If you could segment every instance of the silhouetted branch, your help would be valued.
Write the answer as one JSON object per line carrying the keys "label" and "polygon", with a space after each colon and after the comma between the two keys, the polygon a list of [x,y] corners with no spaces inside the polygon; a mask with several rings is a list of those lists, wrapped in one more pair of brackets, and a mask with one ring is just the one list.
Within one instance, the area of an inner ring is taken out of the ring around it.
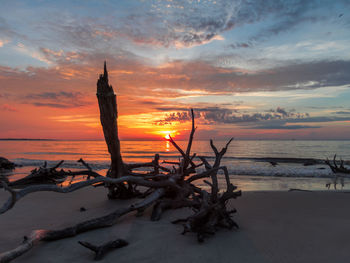
{"label": "silhouetted branch", "polygon": [[328,159],[325,162],[330,168],[333,172],[334,173],[350,174],[350,169],[345,168],[344,165],[344,161],[342,160],[340,160],[340,166],[337,165],[336,157],[336,153],[333,158],[333,165]]}
{"label": "silhouetted branch", "polygon": [[344,186],[344,177],[345,177],[350,174],[350,169],[344,167],[344,161],[340,159],[340,163],[339,167],[337,164],[336,155],[336,153],[333,158],[333,163],[330,162],[328,158],[327,159],[325,162],[330,168],[334,174],[333,182],[325,184],[328,189],[330,189],[330,187],[333,183],[334,189],[337,189],[337,184],[339,179],[342,187]]}
{"label": "silhouetted branch", "polygon": [[20,190],[14,190],[7,185],[5,181],[0,181],[5,190],[9,191],[11,194],[10,198],[5,203],[0,209],[0,214],[4,213],[13,207],[15,203],[25,196],[29,194],[34,192],[49,191],[60,193],[67,193],[72,192],[85,187],[98,183],[120,184],[121,183],[128,182],[143,186],[154,188],[162,188],[179,189],[180,187],[175,182],[176,178],[178,178],[178,175],[174,175],[172,178],[164,180],[158,181],[147,180],[147,178],[144,178],[132,176],[125,176],[121,178],[112,178],[100,176],[93,179],[79,182],[66,187],[61,187],[54,185],[36,185],[28,186]]}
{"label": "silhouetted branch", "polygon": [[44,165],[31,171],[31,173],[27,176],[18,180],[9,183],[9,186],[14,187],[21,187],[26,186],[32,184],[49,184],[47,183],[55,184],[64,182],[69,176],[74,177],[80,175],[86,175],[90,177],[96,177],[101,175],[91,170],[88,164],[81,159],[77,162],[82,162],[84,166],[88,168],[88,170],[78,171],[66,171],[62,169],[57,171],[57,168],[63,164],[63,160],[58,163],[52,167],[47,168],[47,164],[45,161]]}

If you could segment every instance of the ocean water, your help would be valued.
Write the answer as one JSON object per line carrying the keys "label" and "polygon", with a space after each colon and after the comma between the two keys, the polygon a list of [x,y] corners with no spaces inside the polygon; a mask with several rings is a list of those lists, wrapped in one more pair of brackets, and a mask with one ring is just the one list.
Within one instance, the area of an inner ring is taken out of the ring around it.
{"label": "ocean water", "polygon": [[[291,188],[326,190],[325,184],[331,182],[334,176],[328,166],[323,163],[326,158],[332,159],[335,154],[347,163],[350,159],[350,141],[327,141],[273,140],[233,140],[221,164],[227,166],[233,183],[237,185],[243,190],[285,190]],[[63,168],[68,169],[83,169],[80,163],[75,162],[81,157],[104,176],[109,166],[109,154],[104,141],[24,141],[0,141],[0,156],[5,157],[18,164],[23,165],[9,175],[10,180],[14,180],[24,176],[36,167],[41,165],[48,160],[48,165],[52,165],[61,160],[65,160]],[[121,141],[123,160],[128,163],[137,162],[146,162],[151,160],[155,153],[159,153],[162,160],[178,160],[180,156],[174,147],[167,141]],[[191,150],[199,156],[205,156],[209,162],[214,162],[214,155],[208,141],[195,141]],[[225,145],[225,141],[213,141],[219,150]],[[185,149],[187,141],[176,142]],[[345,189],[350,188],[349,181],[345,179]],[[224,177],[219,175],[220,183]],[[270,162],[278,163],[273,166]]]}

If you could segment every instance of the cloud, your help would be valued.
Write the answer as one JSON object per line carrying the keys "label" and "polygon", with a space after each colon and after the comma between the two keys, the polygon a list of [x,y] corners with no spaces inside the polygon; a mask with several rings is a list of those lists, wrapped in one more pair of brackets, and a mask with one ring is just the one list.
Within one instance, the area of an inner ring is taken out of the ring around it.
{"label": "cloud", "polygon": [[[330,19],[318,11],[323,8],[328,11],[337,7],[333,1],[322,1],[322,4],[316,0],[302,1],[304,0],[290,1],[279,0],[253,1],[225,1],[227,0],[207,1],[202,1],[159,1],[153,2],[153,7],[149,13],[145,16],[139,15],[132,15],[127,17],[129,24],[135,25],[136,30],[133,32],[133,27],[128,28],[131,35],[140,36],[146,42],[152,43],[152,39],[164,46],[170,46],[179,43],[184,47],[192,47],[193,45],[204,44],[227,31],[246,25],[264,22],[269,25],[262,29],[255,35],[249,38],[254,42],[288,31],[301,24]],[[234,47],[248,47],[251,43],[238,43]],[[336,4],[349,6],[348,1],[344,0]],[[268,22],[273,18],[273,23]]]}
{"label": "cloud", "polygon": [[271,91],[305,89],[312,89],[329,86],[335,86],[350,85],[350,61],[339,60],[333,61],[324,60],[322,61],[317,61],[298,63],[292,63],[279,67],[259,71],[255,73],[240,75],[229,73],[232,77],[231,80],[237,88],[241,87],[240,92],[249,91]]}
{"label": "cloud", "polygon": [[72,92],[60,91],[58,92],[51,92],[35,93],[26,95],[25,98],[30,99],[45,99],[58,100],[62,98],[68,98],[75,99],[73,100],[79,99],[82,97],[82,93],[80,92]]}
{"label": "cloud", "polygon": [[[52,61],[53,65],[47,68],[41,67],[29,67],[24,70],[0,66],[0,85],[3,91],[18,97],[25,92],[30,93],[28,99],[30,103],[35,102],[37,106],[45,104],[61,104],[56,101],[67,101],[71,95],[77,96],[83,94],[92,99],[89,94],[94,94],[96,79],[101,71],[103,60],[108,59],[108,67],[110,74],[110,81],[114,85],[118,95],[131,102],[130,97],[139,104],[144,101],[145,108],[161,108],[164,100],[172,100],[176,98],[184,98],[204,96],[221,96],[226,95],[230,96],[237,93],[270,91],[309,90],[314,90],[317,95],[317,88],[332,86],[343,86],[350,85],[350,61],[337,60],[333,61],[320,61],[289,64],[276,68],[251,72],[247,72],[243,69],[235,68],[223,68],[205,60],[175,60],[159,65],[148,64],[145,59],[130,52],[123,55],[110,53],[82,52],[69,53],[58,50],[41,49],[46,58]],[[76,107],[86,105],[88,100],[81,96],[58,107]],[[54,101],[41,101],[45,97],[62,96]],[[131,103],[123,106],[131,110]],[[47,90],[54,90],[55,94],[50,94]],[[60,92],[68,92],[67,96]],[[75,86],[73,94],[71,89]],[[34,89],[38,93],[32,93]]]}
{"label": "cloud", "polygon": [[10,39],[14,37],[20,37],[24,38],[26,37],[16,32],[7,22],[3,17],[0,17],[0,34],[2,38],[5,38],[4,42],[9,41],[8,39]]}
{"label": "cloud", "polygon": [[81,105],[62,104],[58,103],[45,103],[35,102],[31,102],[33,103],[29,103],[31,104],[38,107],[44,107],[59,108],[63,109],[70,108],[80,107]]}
{"label": "cloud", "polygon": [[[268,120],[264,122],[258,122],[251,124],[245,126],[246,129],[287,129],[285,130],[307,129],[320,128],[324,126],[320,125],[315,125],[315,123],[322,123],[337,122],[350,121],[350,117],[338,117],[320,116],[310,117],[308,113],[302,116],[304,117],[290,118],[290,117],[282,119]],[[296,125],[293,123],[303,123]]]}
{"label": "cloud", "polygon": [[[309,117],[305,113],[304,117],[291,118],[279,119],[273,119],[262,122],[258,122],[254,123],[244,124],[244,129],[283,129],[288,130],[307,129],[320,128],[324,126],[320,125],[315,125],[315,123],[323,123],[325,124],[330,122],[345,121],[350,121],[350,117],[331,117],[325,116]],[[295,123],[303,123],[299,124],[295,125]]]}
{"label": "cloud", "polygon": [[[322,125],[314,125],[318,123],[341,122],[346,121],[350,121],[350,117],[318,116],[311,117],[309,113],[298,113],[293,109],[289,110],[279,107],[264,112],[242,113],[238,110],[218,107],[212,107],[210,108],[199,108],[195,109],[196,117],[196,123],[203,125],[218,125],[223,124],[227,125],[234,124],[244,129],[279,130],[292,130],[311,129],[322,128]],[[162,126],[176,123],[176,122],[180,123],[190,121],[191,119],[190,113],[188,109],[184,107],[172,108],[179,111],[166,114],[164,118],[155,121],[153,124]],[[165,107],[160,109],[169,110],[170,108]]]}
{"label": "cloud", "polygon": [[165,118],[164,119],[155,121],[154,124],[159,125],[165,125],[170,124],[173,122],[182,122],[191,120],[191,116],[189,112],[176,112],[168,114],[167,114]]}
{"label": "cloud", "polygon": [[[301,23],[314,22],[326,18],[321,15],[309,14],[313,11],[320,8],[319,2],[315,0],[305,1],[300,0],[294,1],[271,0],[261,1],[233,1],[219,0],[213,1],[209,0],[195,1],[159,1],[153,0],[140,2],[140,8],[127,9],[120,13],[116,12],[112,15],[94,18],[77,16],[67,13],[54,13],[44,21],[40,21],[38,28],[63,46],[93,49],[98,49],[102,48],[109,49],[117,48],[123,41],[127,40],[137,45],[146,45],[150,47],[161,47],[190,48],[194,46],[206,44],[215,40],[224,40],[224,33],[241,26],[264,22],[273,19],[272,25],[262,29],[249,39],[253,42],[290,30]],[[249,41],[233,44],[233,48],[244,48],[252,45]],[[322,2],[322,8],[332,8],[336,5],[330,1]],[[121,9],[123,5],[116,4],[114,9]],[[346,0],[340,3],[346,5]]]}
{"label": "cloud", "polygon": [[[185,48],[208,43],[214,40],[223,40],[221,33],[231,28],[230,19],[230,13],[232,9],[232,4],[219,1],[215,3],[208,1],[203,1],[200,3],[191,3],[187,1],[176,1],[166,2],[158,1],[152,3],[149,9],[143,10],[142,14],[134,12],[119,21],[121,24],[117,31],[120,32],[134,42],[138,44],[168,47]],[[225,7],[231,10],[226,13]]]}
{"label": "cloud", "polygon": [[86,106],[89,102],[84,101],[84,95],[80,92],[75,92],[60,91],[56,92],[51,92],[33,93],[29,94],[24,97],[24,103],[31,104],[38,107],[64,108],[73,108]]}
{"label": "cloud", "polygon": [[[53,30],[56,33],[53,37],[63,45],[69,44],[75,47],[93,49],[115,49],[121,44],[121,40],[127,40],[137,45],[144,45],[162,47],[172,47],[181,48],[204,44],[208,43],[214,40],[223,40],[222,36],[215,32],[209,32],[197,30],[190,30],[178,20],[176,21],[162,15],[155,15],[150,11],[143,11],[141,15],[133,13],[123,18],[114,18],[113,22],[109,24],[102,19],[79,18],[68,16],[68,18],[58,17],[45,22],[45,27],[41,26],[42,30],[47,31],[50,35]],[[217,23],[213,19],[212,23]],[[167,20],[166,24],[163,20]]]}
{"label": "cloud", "polygon": [[[157,64],[151,59],[147,59],[130,51],[133,50],[125,39],[138,43],[152,46],[157,45],[167,47],[179,45],[189,47],[219,38],[225,32],[240,26],[262,22],[273,17],[276,26],[285,21],[284,27],[297,22],[299,18],[310,17],[309,12],[318,7],[315,1],[219,1],[204,1],[153,1],[140,3],[143,9],[127,10],[124,15],[118,14],[95,18],[73,15],[68,13],[37,20],[35,25],[42,34],[44,40],[34,55],[43,61],[50,63],[50,68],[29,68],[22,72],[11,69],[0,68],[0,78],[21,80],[38,84],[40,79],[51,79],[58,84],[61,80],[78,80],[91,81],[101,62],[107,58],[111,73],[118,81],[118,88],[122,95],[144,93],[152,96],[182,97],[231,94],[237,92],[274,91],[302,89],[314,89],[322,87],[346,85],[350,85],[350,60],[324,60],[304,62],[296,61],[286,61],[280,64],[253,71],[240,67],[235,64],[225,65],[222,60],[235,61],[238,55],[232,54],[211,57],[204,55],[196,59],[165,60],[163,64]],[[272,63],[267,59],[247,59],[247,63],[265,65]],[[238,48],[253,46],[253,42],[244,41],[231,44]],[[0,28],[14,33],[4,19],[0,20]],[[321,6],[326,7],[335,5],[327,1]],[[37,39],[32,43],[38,44]]]}
{"label": "cloud", "polygon": [[345,115],[350,115],[350,111],[338,111],[333,113],[336,113],[334,114]]}
{"label": "cloud", "polygon": [[268,39],[281,33],[287,32],[292,30],[299,26],[326,20],[332,20],[331,14],[336,11],[338,7],[346,8],[350,7],[349,1],[345,0],[339,0],[336,5],[333,1],[319,1],[315,0],[305,1],[301,0],[293,1],[255,1],[251,2],[251,8],[256,9],[258,20],[256,21],[267,21],[273,17],[273,23],[265,23],[268,24],[248,39],[252,42],[263,41]]}
{"label": "cloud", "polygon": [[230,44],[229,47],[233,49],[244,48],[249,48],[253,46],[252,43],[248,42],[238,42],[236,43]]}
{"label": "cloud", "polygon": [[[266,113],[240,113],[237,109],[232,109],[216,107],[211,107],[209,108],[194,108],[197,120],[198,123],[210,125],[215,124],[233,124],[252,123],[264,121],[279,120],[283,119],[288,120],[293,118],[302,119],[309,116],[308,114],[294,113],[294,110],[288,111],[280,107],[275,110],[270,110]],[[168,113],[163,119],[155,121],[154,124],[159,125],[165,125],[170,124],[173,122],[182,122],[189,121],[191,118],[189,111],[179,111],[177,112]]]}
{"label": "cloud", "polygon": [[[295,110],[293,109],[287,112],[284,108],[278,107],[275,109],[270,109],[269,112],[276,113],[282,114],[280,115],[285,118],[286,117],[291,117],[298,116],[299,113],[295,114]],[[308,118],[308,113],[306,113],[305,114]]]}
{"label": "cloud", "polygon": [[258,124],[260,125],[256,125],[246,128],[249,129],[254,129],[279,130],[290,130],[307,129],[311,129],[320,128],[323,126],[315,126],[299,125],[295,125],[277,124]]}
{"label": "cloud", "polygon": [[296,113],[292,112],[288,112],[284,109],[279,107],[277,109],[266,113],[253,113],[241,114],[227,109],[223,109],[220,111],[212,112],[214,111],[207,111],[202,113],[203,118],[208,121],[215,124],[220,123],[226,124],[243,123],[247,123],[265,121],[276,120],[290,118],[304,118],[307,114]]}
{"label": "cloud", "polygon": [[326,17],[319,15],[312,15],[308,12],[312,9],[317,9],[317,1],[300,1],[295,5],[289,5],[283,12],[277,21],[272,25],[264,29],[250,39],[253,41],[255,41],[267,39],[274,35],[277,35],[283,32],[289,31],[297,26],[297,25],[310,22],[315,22],[326,19]]}
{"label": "cloud", "polygon": [[[344,61],[340,60],[334,61],[319,61],[299,63],[293,63],[278,67],[248,73],[243,69],[220,67],[203,60],[185,61],[181,60],[177,60],[168,63],[161,67],[143,66],[142,70],[130,75],[122,77],[132,86],[137,79],[141,83],[147,83],[155,90],[158,88],[165,92],[168,88],[171,93],[178,90],[205,92],[213,94],[217,93],[244,92],[271,91],[284,91],[302,89],[316,89],[321,87],[350,85],[350,61]],[[187,96],[191,94],[181,94]]]}
{"label": "cloud", "polygon": [[[272,15],[276,16],[282,21],[278,23],[279,28],[270,29],[277,33],[278,31],[286,30],[288,25],[290,25],[293,18],[301,18],[304,13],[312,6],[314,1],[299,1],[295,2],[287,1],[238,1],[234,2],[230,1],[219,1],[202,1],[201,3],[184,1],[164,2],[159,1],[153,5],[153,9],[145,16],[136,16],[134,15],[127,17],[129,24],[135,25],[135,27],[128,28],[132,35],[137,36],[141,33],[141,37],[145,43],[152,43],[152,40],[165,46],[175,46],[190,47],[195,45],[204,44],[214,39],[222,33],[246,24],[250,24],[261,21]],[[241,47],[245,47],[248,44],[242,44]],[[152,33],[148,28],[152,28]],[[153,19],[149,19],[151,15]],[[158,29],[153,31],[154,28]],[[159,20],[162,20],[162,24]]]}
{"label": "cloud", "polygon": [[324,116],[316,116],[314,117],[308,117],[300,119],[301,118],[292,119],[288,119],[288,122],[291,123],[318,123],[329,122],[346,121],[350,121],[350,117],[342,117]]}
{"label": "cloud", "polygon": [[[59,44],[60,47],[64,47],[69,50],[73,47],[81,50],[85,49],[99,50],[110,47],[117,47],[118,41],[118,37],[121,37],[121,33],[111,25],[109,25],[97,18],[95,19],[87,17],[78,17],[68,13],[58,16],[56,12],[52,17],[43,19],[37,27],[46,34],[50,36],[50,41],[54,41]],[[117,45],[113,45],[114,42]]]}
{"label": "cloud", "polygon": [[287,117],[291,114],[289,113],[287,113],[285,109],[278,107],[277,106],[276,112],[282,114],[283,117]]}
{"label": "cloud", "polygon": [[71,51],[66,52],[61,49],[57,51],[46,48],[40,47],[39,50],[45,58],[47,61],[54,62],[60,62],[62,63],[71,61],[72,62],[82,60],[85,54]]}

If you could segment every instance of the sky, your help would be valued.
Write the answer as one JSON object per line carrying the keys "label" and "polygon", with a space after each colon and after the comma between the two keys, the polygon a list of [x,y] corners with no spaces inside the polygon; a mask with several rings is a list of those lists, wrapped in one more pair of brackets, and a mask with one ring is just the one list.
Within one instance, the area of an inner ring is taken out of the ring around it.
{"label": "sky", "polygon": [[103,139],[96,96],[96,82],[106,60],[109,73],[109,80],[117,94],[119,134],[122,140],[148,140],[161,139],[169,133],[178,140],[187,138],[190,127],[190,108],[194,108],[196,119],[196,139],[225,139],[231,137],[242,139],[350,139],[350,11],[350,1],[319,0],[289,1],[267,0],[235,0],[231,1],[209,0],[130,0],[126,1],[88,0],[82,1],[0,0],[0,138]]}

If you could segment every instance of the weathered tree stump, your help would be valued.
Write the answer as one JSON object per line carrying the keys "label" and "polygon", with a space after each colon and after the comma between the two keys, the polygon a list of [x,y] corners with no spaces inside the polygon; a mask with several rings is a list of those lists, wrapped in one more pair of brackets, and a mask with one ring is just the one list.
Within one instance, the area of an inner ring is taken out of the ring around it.
{"label": "weathered tree stump", "polygon": [[[118,127],[117,120],[118,116],[117,107],[117,99],[113,89],[111,85],[109,85],[108,74],[106,65],[106,61],[104,64],[104,75],[101,74],[97,82],[97,96],[100,112],[100,119],[105,139],[111,159],[111,164],[110,169],[107,175],[112,178],[118,178],[123,176],[124,170],[124,166],[120,150],[120,143],[118,135]],[[123,192],[127,191],[126,187],[122,184],[117,186],[111,185],[109,187],[109,198],[115,198],[119,190],[119,196]]]}

